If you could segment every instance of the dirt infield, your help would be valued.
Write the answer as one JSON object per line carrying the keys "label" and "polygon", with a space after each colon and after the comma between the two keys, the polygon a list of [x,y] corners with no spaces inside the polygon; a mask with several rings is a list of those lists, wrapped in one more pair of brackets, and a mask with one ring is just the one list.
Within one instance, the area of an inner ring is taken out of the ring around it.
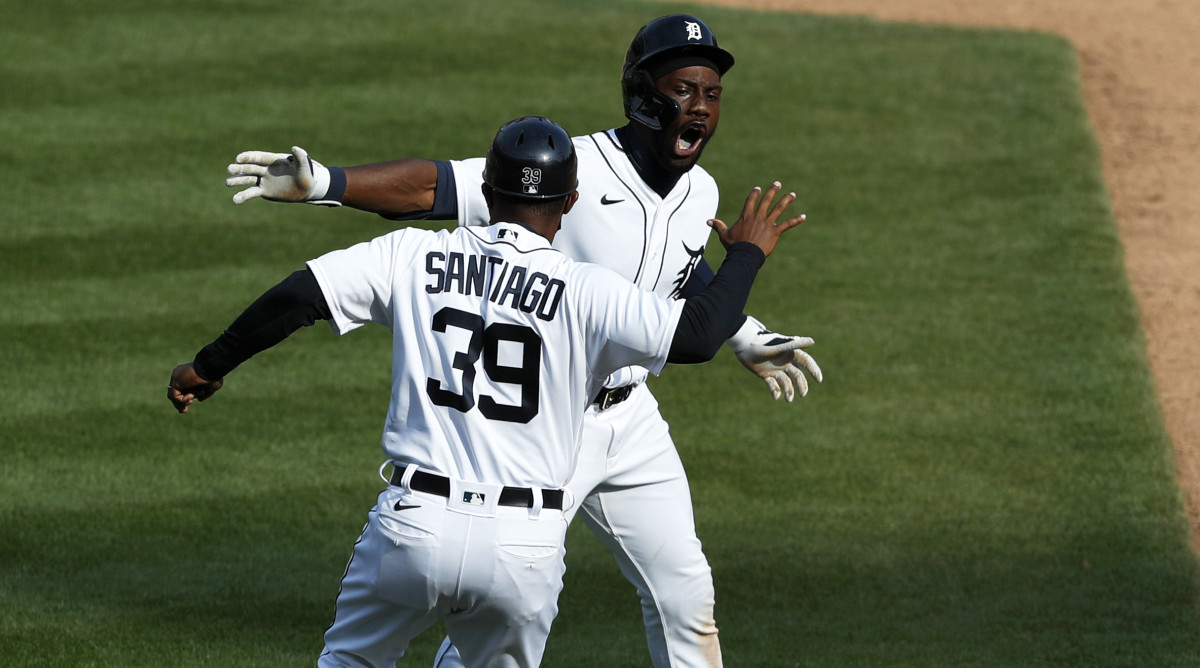
{"label": "dirt infield", "polygon": [[1200,46],[1193,38],[1200,33],[1200,3],[1190,0],[1011,0],[995,4],[972,0],[699,0],[711,4],[823,13],[862,15],[887,20],[1026,29],[1062,34],[1073,43],[1080,62],[1086,106],[1102,152],[1103,171],[1125,253],[1126,269],[1141,310],[1149,357],[1167,429],[1174,445],[1177,473],[1192,525],[1193,547],[1200,554],[1200,360],[1194,343],[1200,340],[1200,160]]}

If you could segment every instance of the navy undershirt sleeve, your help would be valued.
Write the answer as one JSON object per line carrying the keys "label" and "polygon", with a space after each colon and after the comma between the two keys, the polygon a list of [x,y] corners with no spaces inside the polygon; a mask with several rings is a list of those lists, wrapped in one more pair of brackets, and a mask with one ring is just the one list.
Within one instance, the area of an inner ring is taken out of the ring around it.
{"label": "navy undershirt sleeve", "polygon": [[728,247],[726,257],[720,268],[704,290],[686,301],[671,344],[668,362],[678,364],[699,363],[711,360],[726,339],[734,334],[745,320],[743,311],[755,278],[766,257],[760,248],[748,242],[737,242]]}
{"label": "navy undershirt sleeve", "polygon": [[456,220],[458,216],[457,207],[456,182],[453,170],[448,161],[435,161],[437,168],[437,181],[434,204],[432,210],[393,214],[380,213],[381,217],[394,221],[429,220]]}
{"label": "navy undershirt sleeve", "polygon": [[332,315],[314,274],[307,268],[294,273],[266,292],[253,303],[214,341],[203,348],[194,359],[193,368],[198,375],[209,381],[221,379],[239,365],[256,354],[279,343],[301,327],[313,325],[317,319],[330,320]]}
{"label": "navy undershirt sleeve", "polygon": [[340,202],[345,192],[347,183],[345,173],[343,168],[334,166],[329,166],[330,178],[330,183],[326,193],[323,199]]}

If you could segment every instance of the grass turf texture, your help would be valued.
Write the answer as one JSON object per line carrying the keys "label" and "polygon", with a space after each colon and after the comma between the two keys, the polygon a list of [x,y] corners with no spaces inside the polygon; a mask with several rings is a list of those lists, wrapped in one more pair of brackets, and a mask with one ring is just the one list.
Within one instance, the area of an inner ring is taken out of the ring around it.
{"label": "grass turf texture", "polygon": [[[788,237],[762,273],[749,310],[780,331],[812,334],[827,380],[797,405],[776,404],[727,352],[703,367],[673,369],[653,383],[691,476],[699,530],[715,572],[725,662],[745,666],[1192,666],[1200,652],[1195,565],[1128,286],[1068,43],[1047,35],[926,27],[648,3],[439,3],[125,2],[94,5],[54,1],[8,5],[0,43],[0,179],[6,194],[0,221],[0,362],[6,385],[0,405],[0,650],[7,666],[311,666],[331,615],[339,576],[379,483],[374,474],[388,385],[388,339],[381,327],[338,339],[318,325],[243,366],[218,398],[181,418],[163,398],[168,371],[216,335],[250,300],[311,257],[385,231],[369,214],[255,202],[235,209],[220,179],[237,150],[302,145],[327,164],[356,164],[405,155],[463,157],[480,154],[500,123],[524,112],[547,114],[577,133],[619,125],[618,64],[635,27],[662,13],[689,9],[705,17],[739,61],[727,78],[721,131],[702,161],[723,186],[722,217],[732,222],[747,189],[777,179],[795,190],[810,221]],[[578,522],[570,532],[567,583],[546,666],[646,666],[637,599],[604,550]],[[406,665],[427,665],[442,634],[436,627],[415,642]]]}

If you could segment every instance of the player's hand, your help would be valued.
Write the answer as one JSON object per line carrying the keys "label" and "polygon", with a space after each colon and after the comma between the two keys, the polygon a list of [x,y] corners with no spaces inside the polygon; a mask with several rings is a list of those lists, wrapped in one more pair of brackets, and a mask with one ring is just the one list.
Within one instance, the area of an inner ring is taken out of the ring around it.
{"label": "player's hand", "polygon": [[179,413],[187,413],[190,405],[198,401],[203,401],[209,398],[223,386],[223,380],[209,381],[198,375],[193,368],[192,363],[179,365],[173,370],[168,388],[167,396]]}
{"label": "player's hand", "polygon": [[331,206],[340,206],[340,202],[323,199],[329,188],[330,177],[328,168],[311,159],[303,148],[294,145],[291,154],[256,151],[248,151],[237,154],[235,163],[228,165],[227,170],[230,175],[225,182],[228,187],[249,186],[232,196],[234,203],[239,204],[257,197],[272,201],[289,202],[302,202]]}
{"label": "player's hand", "polygon": [[745,241],[755,244],[768,256],[773,252],[778,241],[784,232],[802,223],[806,218],[804,214],[776,223],[787,208],[796,198],[796,193],[789,193],[775,201],[782,185],[776,181],[764,194],[759,187],[753,188],[746,200],[740,217],[732,228],[727,226],[723,221],[716,219],[709,220],[708,224],[715,230],[721,243],[727,248],[734,242]]}
{"label": "player's hand", "polygon": [[808,395],[809,386],[804,371],[818,382],[823,382],[822,372],[816,361],[803,349],[813,345],[814,339],[807,337],[781,335],[771,331],[755,318],[748,316],[745,323],[728,342],[737,359],[748,369],[764,380],[776,400],[785,395],[787,402],[792,402],[798,392],[801,397]]}

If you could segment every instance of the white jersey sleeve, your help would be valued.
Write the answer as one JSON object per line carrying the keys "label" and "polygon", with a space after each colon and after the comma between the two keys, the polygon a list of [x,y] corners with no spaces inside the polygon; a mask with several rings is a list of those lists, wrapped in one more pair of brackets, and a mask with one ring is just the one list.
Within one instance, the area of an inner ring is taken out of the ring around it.
{"label": "white jersey sleeve", "polygon": [[[382,243],[383,236],[375,240],[367,241],[323,255],[319,258],[308,261],[308,267],[316,277],[332,315],[328,325],[340,336],[368,323],[390,324],[389,312],[392,299],[391,272],[396,256],[391,250],[391,243]],[[408,230],[402,229],[385,236],[402,235]]]}
{"label": "white jersey sleeve", "polygon": [[454,174],[458,209],[458,226],[485,226],[489,224],[490,216],[487,205],[482,193],[483,178],[482,174],[485,163],[485,158],[474,158],[460,161],[449,161]]}
{"label": "white jersey sleeve", "polygon": [[330,326],[339,336],[371,322],[392,326],[393,276],[396,262],[408,257],[394,251],[413,230],[403,228],[387,235],[340,250],[331,252],[306,263],[314,274],[330,308],[332,316]]}
{"label": "white jersey sleeve", "polygon": [[622,367],[636,365],[658,375],[665,366],[675,330],[685,302],[679,300],[662,299],[637,288],[606,268],[586,263],[576,263],[572,285],[581,288],[580,300],[586,320],[583,327],[590,339],[586,349],[593,351],[589,364],[593,375],[602,380]]}

